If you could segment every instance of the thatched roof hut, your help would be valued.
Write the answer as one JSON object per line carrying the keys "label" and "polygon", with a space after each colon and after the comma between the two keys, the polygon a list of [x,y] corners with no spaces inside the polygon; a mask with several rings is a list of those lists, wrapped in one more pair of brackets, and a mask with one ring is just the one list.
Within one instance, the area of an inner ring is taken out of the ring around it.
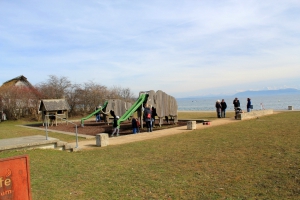
{"label": "thatched roof hut", "polygon": [[19,76],[14,78],[3,83],[2,86],[23,86],[31,88],[33,88],[33,87],[30,82],[29,82],[25,76],[21,75]]}
{"label": "thatched roof hut", "polygon": [[43,123],[48,122],[49,116],[51,120],[52,119],[55,119],[56,126],[57,124],[57,118],[68,120],[68,112],[70,109],[70,107],[66,99],[44,99],[40,101],[39,111],[43,112],[42,113],[42,115]]}

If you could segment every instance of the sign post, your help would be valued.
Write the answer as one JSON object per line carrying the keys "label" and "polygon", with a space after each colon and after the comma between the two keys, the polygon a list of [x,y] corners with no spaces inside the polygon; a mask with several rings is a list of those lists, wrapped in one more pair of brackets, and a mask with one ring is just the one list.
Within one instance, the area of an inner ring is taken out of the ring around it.
{"label": "sign post", "polygon": [[25,156],[19,156],[8,158],[0,159],[0,200],[20,200],[18,199],[26,200],[30,200],[32,199],[31,195],[30,182],[29,163],[29,159],[27,155],[23,155]]}

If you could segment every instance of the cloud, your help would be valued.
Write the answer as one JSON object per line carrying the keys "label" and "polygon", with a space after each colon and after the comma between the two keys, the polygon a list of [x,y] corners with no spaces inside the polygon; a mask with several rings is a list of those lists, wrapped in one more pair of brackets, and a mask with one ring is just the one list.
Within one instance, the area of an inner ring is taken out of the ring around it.
{"label": "cloud", "polygon": [[118,85],[131,88],[136,94],[143,90],[162,90],[174,96],[183,94],[188,95],[196,92],[201,93],[232,93],[237,90],[247,90],[260,83],[260,87],[280,87],[284,85],[293,85],[299,88],[292,80],[299,78],[300,71],[299,64],[300,41],[299,36],[300,2],[295,0],[279,1],[237,1],[233,0],[221,1],[155,1],[91,1],[87,2],[77,1],[1,1],[0,6],[0,47],[1,65],[0,83],[22,74],[28,78],[34,84],[46,79],[51,74],[66,76],[77,84],[93,80],[107,86]]}

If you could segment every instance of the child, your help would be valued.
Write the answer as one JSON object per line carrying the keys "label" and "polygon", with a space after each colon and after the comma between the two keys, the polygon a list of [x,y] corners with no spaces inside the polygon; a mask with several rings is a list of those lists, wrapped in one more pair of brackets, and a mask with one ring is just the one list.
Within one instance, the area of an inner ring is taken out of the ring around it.
{"label": "child", "polygon": [[137,128],[137,133],[141,132],[139,131],[140,125],[140,120],[139,122],[138,118],[136,118]]}
{"label": "child", "polygon": [[116,132],[116,136],[119,136],[119,131],[118,122],[117,124],[119,117],[120,116],[114,116],[113,129],[113,133],[112,131],[111,137],[113,137]]}
{"label": "child", "polygon": [[137,126],[137,120],[134,118],[132,118],[132,126],[133,134],[136,134],[137,132],[138,127]]}

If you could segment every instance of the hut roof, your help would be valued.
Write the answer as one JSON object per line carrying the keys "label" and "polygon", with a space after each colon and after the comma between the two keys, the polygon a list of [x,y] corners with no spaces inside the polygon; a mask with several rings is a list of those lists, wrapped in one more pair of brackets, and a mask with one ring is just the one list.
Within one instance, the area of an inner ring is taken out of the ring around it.
{"label": "hut roof", "polygon": [[43,101],[42,99],[39,107],[39,111],[41,111],[43,106],[44,106],[45,110],[45,111],[49,111],[64,110],[70,110],[70,107],[68,103],[65,99],[43,99]]}
{"label": "hut roof", "polygon": [[19,83],[23,83],[20,85],[23,85],[29,87],[33,87],[30,82],[29,82],[25,76],[21,75],[19,76],[14,78],[5,82],[4,82],[2,86],[7,85],[17,85]]}

